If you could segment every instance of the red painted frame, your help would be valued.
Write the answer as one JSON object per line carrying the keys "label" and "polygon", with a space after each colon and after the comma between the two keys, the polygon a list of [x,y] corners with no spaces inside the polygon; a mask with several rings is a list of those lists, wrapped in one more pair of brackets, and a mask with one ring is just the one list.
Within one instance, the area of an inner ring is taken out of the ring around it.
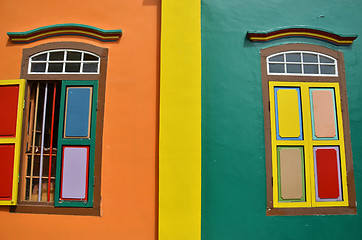
{"label": "red painted frame", "polygon": [[62,185],[61,184],[60,192],[59,198],[62,200],[66,200],[83,201],[87,201],[88,199],[88,187],[89,169],[89,150],[90,150],[89,146],[63,146],[62,151],[62,158],[61,181],[60,183],[62,184],[63,182],[63,176],[64,158],[64,149],[67,148],[86,148],[87,150],[87,165],[86,170],[87,168],[86,179],[86,188],[85,197],[84,199],[80,199],[64,198],[62,196],[63,185]]}

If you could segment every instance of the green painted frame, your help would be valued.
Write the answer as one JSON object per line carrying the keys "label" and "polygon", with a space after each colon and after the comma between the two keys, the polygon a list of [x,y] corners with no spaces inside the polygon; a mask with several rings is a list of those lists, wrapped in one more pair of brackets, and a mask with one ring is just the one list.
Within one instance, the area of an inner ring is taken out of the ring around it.
{"label": "green painted frame", "polygon": [[[98,81],[79,81],[63,80],[61,86],[60,112],[59,115],[58,140],[57,150],[59,149],[57,156],[56,177],[55,190],[55,194],[54,207],[93,207],[93,194],[94,172],[95,143],[96,135],[97,102],[98,90]],[[87,192],[88,196],[87,201],[65,200],[60,200],[61,179],[62,167],[63,146],[89,146],[88,185],[88,190]],[[78,86],[82,87],[89,86],[93,87],[92,96],[90,138],[64,138],[64,122],[66,98],[66,93],[67,87],[76,87]]]}
{"label": "green painted frame", "polygon": [[[278,198],[280,202],[304,202],[306,198],[305,181],[305,166],[304,152],[304,148],[299,146],[278,146],[277,149],[277,155],[278,173]],[[281,177],[280,168],[280,150],[287,148],[296,148],[301,150],[301,160],[302,158],[301,164],[302,168],[303,186],[303,197],[299,199],[283,199],[281,196],[281,182],[280,175]]]}

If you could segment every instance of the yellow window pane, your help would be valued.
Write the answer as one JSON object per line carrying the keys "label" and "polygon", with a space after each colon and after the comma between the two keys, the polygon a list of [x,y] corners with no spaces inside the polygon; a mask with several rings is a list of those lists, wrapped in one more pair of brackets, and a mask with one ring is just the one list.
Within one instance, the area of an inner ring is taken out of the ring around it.
{"label": "yellow window pane", "polygon": [[293,89],[279,89],[277,92],[278,116],[279,136],[283,138],[298,138],[300,135],[300,128],[299,105],[299,98],[297,90]]}

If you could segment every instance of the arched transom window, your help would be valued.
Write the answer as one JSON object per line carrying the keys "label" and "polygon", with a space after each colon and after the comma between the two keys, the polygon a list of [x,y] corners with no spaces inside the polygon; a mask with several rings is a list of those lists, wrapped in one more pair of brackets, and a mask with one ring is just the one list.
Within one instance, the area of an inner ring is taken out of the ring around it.
{"label": "arched transom window", "polygon": [[268,74],[271,75],[294,75],[323,76],[338,76],[337,63],[336,59],[327,55],[322,54],[313,52],[305,51],[288,51],[286,52],[279,53],[271,55],[267,58]]}
{"label": "arched transom window", "polygon": [[100,57],[92,53],[78,50],[66,49],[68,50],[55,50],[45,51],[34,55],[29,58],[30,62],[28,72],[30,74],[62,74],[99,74],[99,65]]}

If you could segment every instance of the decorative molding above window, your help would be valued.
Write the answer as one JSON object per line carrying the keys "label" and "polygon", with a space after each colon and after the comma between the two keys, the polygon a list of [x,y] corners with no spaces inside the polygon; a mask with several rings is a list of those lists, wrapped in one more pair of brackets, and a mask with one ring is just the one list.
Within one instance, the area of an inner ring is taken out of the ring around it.
{"label": "decorative molding above window", "polygon": [[278,39],[294,37],[300,37],[317,39],[331,43],[335,45],[351,45],[356,38],[357,38],[357,34],[336,34],[325,30],[321,30],[313,28],[301,27],[292,27],[288,28],[283,28],[275,30],[265,31],[247,31],[247,37],[250,41],[255,42],[266,42]]}
{"label": "decorative molding above window", "polygon": [[269,75],[296,75],[319,76],[338,76],[337,60],[332,57],[322,54],[313,52],[305,51],[286,51],[288,52],[277,53],[267,57],[267,69]]}
{"label": "decorative molding above window", "polygon": [[69,49],[65,50],[59,49],[61,50],[55,50],[45,51],[34,55],[30,57],[28,72],[30,74],[99,74],[99,57],[95,54],[83,51]]}
{"label": "decorative molding above window", "polygon": [[91,26],[80,24],[69,23],[67,24],[59,24],[46,26],[38,28],[23,32],[8,32],[7,34],[12,42],[17,43],[29,43],[37,41],[43,39],[51,37],[67,35],[74,35],[87,37],[99,40],[105,42],[110,42],[119,40],[122,35],[122,30],[119,29],[115,30],[106,30],[98,28]]}

